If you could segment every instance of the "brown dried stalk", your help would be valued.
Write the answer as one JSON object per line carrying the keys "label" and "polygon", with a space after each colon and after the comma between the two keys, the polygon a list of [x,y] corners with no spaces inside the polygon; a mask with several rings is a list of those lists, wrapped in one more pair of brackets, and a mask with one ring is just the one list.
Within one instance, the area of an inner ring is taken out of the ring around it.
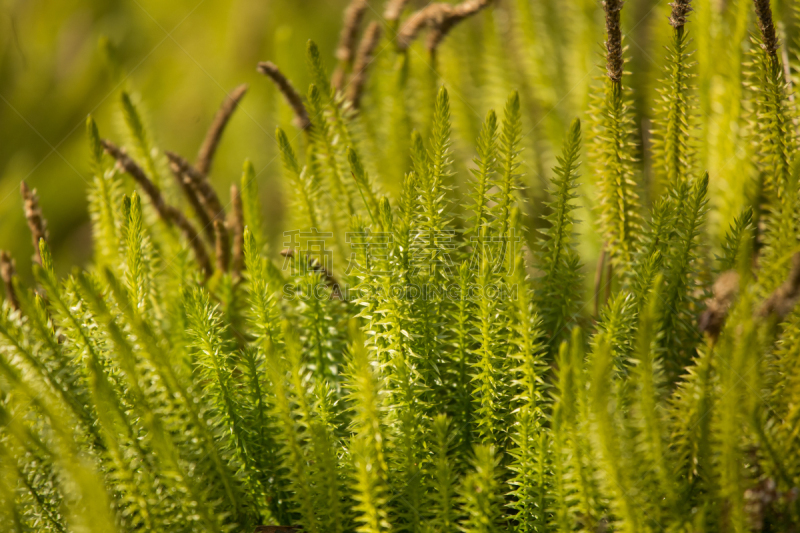
{"label": "brown dried stalk", "polygon": [[206,176],[200,172],[184,158],[176,153],[169,151],[164,151],[165,154],[169,160],[171,169],[174,173],[178,173],[182,175],[184,180],[190,180],[191,186],[197,194],[200,202],[207,211],[208,217],[212,220],[218,219],[224,221],[225,217],[225,211],[215,191]]}
{"label": "brown dried stalk", "polygon": [[492,0],[469,0],[452,7],[450,11],[440,22],[432,27],[427,39],[426,46],[429,52],[434,53],[440,43],[452,29],[457,24],[466,18],[475,14],[489,5]]}
{"label": "brown dried stalk", "polygon": [[183,233],[192,248],[198,263],[207,278],[212,274],[213,270],[207,253],[200,237],[193,225],[188,220],[181,211],[165,202],[160,190],[147,176],[143,169],[130,158],[125,151],[104,138],[101,142],[106,152],[117,160],[117,166],[132,177],[147,195],[151,203],[161,219],[169,225],[175,224]]}
{"label": "brown dried stalk", "polygon": [[214,230],[206,209],[199,197],[199,194],[194,187],[191,179],[185,178],[182,172],[174,165],[170,165],[170,169],[176,180],[179,184],[197,217],[208,242],[213,244],[215,239]]}
{"label": "brown dried stalk", "polygon": [[205,210],[208,218],[213,222],[215,249],[218,269],[227,273],[229,261],[230,246],[228,233],[225,227],[225,211],[214,189],[210,183],[206,175],[202,174],[183,157],[171,151],[164,151],[170,162],[170,168],[174,174],[180,174],[184,181],[188,181],[188,187],[197,198],[199,202]]}
{"label": "brown dried stalk", "polygon": [[800,299],[800,251],[792,256],[792,264],[788,278],[764,301],[758,312],[761,317],[774,316],[781,320],[787,316],[793,309]]}
{"label": "brown dried stalk", "polygon": [[610,79],[616,84],[620,84],[623,72],[623,52],[621,43],[622,39],[620,21],[620,12],[624,2],[621,0],[604,0],[603,5],[605,13],[605,20],[607,36],[607,40],[605,44],[607,55],[607,73]]}
{"label": "brown dried stalk", "polygon": [[230,191],[231,196],[232,210],[229,222],[229,227],[233,237],[232,257],[231,271],[234,279],[240,279],[244,266],[244,216],[241,195],[238,187],[232,183]]}
{"label": "brown dried stalk", "polygon": [[365,12],[368,7],[368,0],[352,0],[344,12],[344,22],[336,54],[337,59],[343,62],[348,63],[352,61],[356,36]]}
{"label": "brown dried stalk", "polygon": [[426,45],[427,49],[431,52],[435,51],[441,41],[458,22],[476,13],[490,4],[492,0],[468,0],[456,5],[440,3],[432,3],[413,13],[402,26],[397,36],[397,46],[402,51],[407,49],[425,25],[431,29]]}
{"label": "brown dried stalk", "polygon": [[36,189],[31,190],[25,181],[22,181],[20,185],[21,192],[24,202],[24,211],[27,222],[32,235],[32,239],[35,253],[33,259],[37,264],[42,264],[39,242],[43,239],[47,242],[48,238],[47,223],[43,216],[39,203],[38,195]]}
{"label": "brown dried stalk", "polygon": [[173,219],[166,205],[159,189],[147,176],[143,169],[129,157],[124,149],[117,146],[112,142],[106,139],[100,140],[105,151],[116,160],[118,168],[131,176],[143,190],[150,200],[159,215],[165,222],[172,223]]}
{"label": "brown dried stalk", "polygon": [[385,6],[384,15],[384,19],[388,22],[395,22],[399,19],[409,0],[389,0]]}
{"label": "brown dried stalk", "polygon": [[354,109],[358,110],[366,81],[368,67],[372,61],[374,51],[380,39],[381,33],[381,24],[374,20],[367,28],[357,50],[352,76],[348,88],[348,99]]}
{"label": "brown dried stalk", "polygon": [[691,6],[691,0],[675,0],[673,3],[669,4],[672,8],[671,14],[669,18],[669,23],[677,30],[682,31],[683,28],[686,22],[686,17],[694,10]]}
{"label": "brown dried stalk", "polygon": [[197,161],[195,168],[200,172],[207,175],[209,173],[214,156],[224,130],[233,113],[248,90],[248,84],[242,84],[235,88],[225,99],[222,105],[216,114],[199,150]]}
{"label": "brown dried stalk", "polygon": [[754,0],[755,9],[757,17],[758,25],[761,31],[763,42],[762,46],[770,56],[777,60],[777,50],[779,46],[775,28],[770,4],[770,0]]}
{"label": "brown dried stalk", "polygon": [[271,62],[267,61],[259,63],[257,68],[258,72],[271,78],[294,111],[296,124],[300,129],[307,130],[312,126],[300,95],[291,83],[276,66]]}
{"label": "brown dried stalk", "polygon": [[430,4],[423,8],[415,12],[407,19],[398,32],[396,40],[398,49],[402,51],[406,50],[416,37],[419,32],[427,25],[429,25],[429,19],[440,16],[441,11],[452,7],[446,4],[437,3],[435,4]]}
{"label": "brown dried stalk", "polygon": [[1,277],[5,287],[6,298],[10,305],[15,310],[19,310],[20,307],[13,281],[16,274],[15,263],[7,251],[0,251],[0,279]]}
{"label": "brown dried stalk", "polygon": [[344,12],[344,20],[336,53],[339,63],[333,75],[332,83],[335,88],[341,90],[344,80],[345,74],[352,64],[356,38],[359,29],[368,5],[368,0],[352,0]]}
{"label": "brown dried stalk", "polygon": [[736,298],[739,288],[739,274],[732,269],[721,274],[713,286],[713,297],[706,302],[706,309],[701,315],[698,326],[700,331],[706,333],[714,342],[718,338],[726,319],[729,310]]}

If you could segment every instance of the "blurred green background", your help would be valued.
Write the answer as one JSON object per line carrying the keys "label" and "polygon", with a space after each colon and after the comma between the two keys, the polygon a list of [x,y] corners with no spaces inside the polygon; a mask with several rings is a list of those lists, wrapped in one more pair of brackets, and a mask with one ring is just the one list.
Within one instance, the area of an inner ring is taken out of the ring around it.
{"label": "blurred green background", "polygon": [[[334,55],[346,0],[0,0],[0,124],[0,249],[8,249],[16,259],[18,274],[29,279],[32,248],[22,209],[18,183],[24,179],[39,192],[59,273],[65,274],[73,265],[87,263],[92,253],[86,194],[91,179],[84,121],[89,113],[97,120],[101,135],[123,144],[126,140],[120,114],[120,91],[129,91],[143,115],[154,145],[163,150],[174,150],[192,160],[215,112],[229,90],[242,82],[251,88],[227,128],[210,177],[225,200],[229,184],[240,176],[243,159],[249,156],[256,168],[265,214],[273,240],[278,240],[284,203],[273,129],[279,123],[292,132],[290,112],[270,81],[254,70],[259,60],[274,60],[303,94],[310,81],[305,63],[306,40],[317,41],[330,73],[336,64]],[[531,131],[527,173],[533,193],[542,196],[543,180],[553,162],[550,143],[559,146],[565,125],[584,110],[590,80],[601,74],[602,13],[599,0],[581,0],[591,22],[578,37],[569,20],[554,21],[574,14],[559,14],[558,2],[551,0],[500,0],[494,18],[488,10],[456,29],[446,42],[438,70],[454,97],[454,129],[459,161],[470,162],[477,129],[489,105],[500,110],[510,89],[523,89],[527,130],[544,129],[547,133]],[[650,68],[641,51],[650,46],[651,21],[665,19],[667,0],[630,0],[626,13],[632,31],[625,37],[637,44],[630,51],[635,73]],[[516,54],[538,56],[546,62],[526,68],[512,67],[506,55],[511,40],[506,29],[529,24],[537,42],[518,39]],[[560,59],[553,61],[552,51],[562,49],[569,40],[581,48],[573,80]],[[411,59],[423,80],[430,69],[419,44]],[[384,0],[373,0],[370,19],[383,12]],[[476,58],[486,55],[489,72],[476,71]],[[498,26],[497,35],[479,31],[487,20]],[[428,3],[424,0],[411,0],[405,14]],[[559,94],[559,80],[572,89]]]}
{"label": "blurred green background", "polygon": [[[0,0],[0,247],[13,253],[21,277],[29,279],[32,246],[23,215],[18,183],[24,179],[39,192],[59,273],[89,260],[92,253],[86,194],[91,177],[84,123],[88,113],[96,118],[102,136],[125,144],[118,103],[122,89],[130,92],[142,113],[154,145],[194,159],[205,131],[226,94],[242,82],[251,87],[227,129],[210,176],[225,201],[229,184],[240,177],[243,160],[250,157],[256,169],[264,213],[273,243],[279,243],[284,203],[273,129],[279,124],[294,136],[290,111],[270,81],[255,71],[259,60],[275,61],[303,94],[310,81],[304,58],[307,39],[316,40],[330,73],[346,0]],[[539,220],[545,186],[566,128],[574,117],[586,118],[589,96],[604,73],[602,0],[497,0],[494,7],[456,27],[439,50],[437,68],[433,69],[419,39],[411,50],[412,94],[408,103],[412,125],[424,131],[435,84],[447,84],[453,104],[454,170],[463,182],[480,123],[489,107],[500,110],[510,90],[519,90],[522,97],[526,164],[523,178],[532,199],[531,219]],[[717,242],[746,201],[745,185],[753,180],[752,147],[747,136],[749,115],[743,65],[751,46],[748,32],[756,31],[751,0],[695,0],[688,30],[696,60],[698,163],[710,172],[712,213],[708,229]],[[659,105],[658,80],[665,78],[665,45],[670,34],[668,0],[627,0],[623,13],[627,82],[632,89],[644,206],[658,193],[651,180],[650,134],[654,108]],[[372,161],[388,192],[395,190],[405,168],[387,168],[382,158],[399,136],[385,116],[386,102],[371,101],[368,90],[363,116],[366,126],[365,160]],[[594,230],[591,188],[584,195],[582,254],[590,270],[601,244]],[[794,1],[772,0],[781,40],[800,40],[800,19],[793,14]],[[393,46],[382,46],[367,83],[391,90],[396,57]],[[369,20],[383,12],[384,0],[372,0]],[[425,4],[428,0],[412,0],[406,13]]]}
{"label": "blurred green background", "polygon": [[345,0],[0,0],[0,239],[0,248],[13,252],[20,275],[28,278],[33,250],[23,213],[19,187],[21,179],[38,189],[59,272],[92,257],[86,194],[91,177],[84,123],[88,113],[96,118],[102,137],[123,141],[119,112],[120,90],[129,90],[139,104],[157,146],[179,152],[193,160],[212,117],[229,90],[243,82],[251,87],[228,127],[213,165],[212,178],[226,199],[228,184],[240,177],[243,160],[248,156],[257,168],[264,205],[270,219],[280,216],[280,188],[272,186],[281,164],[275,159],[274,132],[278,97],[270,81],[255,71],[258,60],[275,60],[301,88],[309,84],[304,57],[306,40],[313,38],[326,53],[329,69],[334,68],[334,54]]}

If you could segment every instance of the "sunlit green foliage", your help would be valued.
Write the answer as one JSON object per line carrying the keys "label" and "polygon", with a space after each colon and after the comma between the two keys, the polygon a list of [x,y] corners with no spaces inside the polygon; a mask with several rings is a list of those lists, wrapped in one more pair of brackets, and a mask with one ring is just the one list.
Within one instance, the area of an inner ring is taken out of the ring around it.
{"label": "sunlit green foliage", "polygon": [[[706,51],[693,63],[689,2],[673,2],[672,30],[655,118],[652,161],[640,153],[619,25],[621,3],[607,0],[607,71],[583,136],[580,121],[551,117],[539,141],[531,142],[529,107],[550,103],[573,75],[547,57],[578,58],[587,32],[592,29],[586,3],[575,0],[561,12],[548,2],[514,3],[516,32],[530,47],[524,69],[547,67],[552,86],[511,90],[502,64],[483,65],[485,86],[508,93],[504,109],[486,113],[482,126],[466,120],[454,86],[411,67],[419,52],[451,69],[458,61],[444,40],[437,49],[398,49],[392,41],[409,16],[388,22],[382,44],[393,47],[378,62],[359,110],[329,80],[319,47],[310,42],[305,50],[311,85],[304,98],[282,87],[303,127],[275,131],[289,206],[283,252],[271,245],[254,168],[248,160],[225,213],[209,215],[213,239],[191,230],[203,217],[175,204],[181,188],[203,209],[218,200],[207,176],[175,171],[182,187],[172,185],[133,99],[121,93],[129,152],[113,152],[91,118],[87,123],[93,178],[90,193],[95,262],[60,279],[45,238],[30,286],[4,273],[8,295],[0,309],[0,524],[5,532],[253,532],[261,525],[294,526],[305,532],[688,532],[793,531],[800,523],[800,362],[800,313],[794,307],[800,291],[795,103],[763,1],[755,1],[761,35],[752,42],[753,70],[746,88],[754,122],[747,134],[758,152],[752,190],[720,239],[709,227],[717,210],[713,172],[700,172],[708,152],[725,153],[719,146],[695,146],[708,126],[694,111]],[[198,257],[208,244],[244,269],[228,269],[224,260],[206,277]],[[560,127],[562,147],[556,157],[535,150]],[[593,280],[586,250],[600,244],[604,250]],[[526,174],[550,160],[547,188]],[[495,27],[483,37],[492,48],[481,60],[498,59]],[[576,23],[565,36],[552,32],[568,14]],[[463,126],[476,137],[474,150],[465,146]]]}

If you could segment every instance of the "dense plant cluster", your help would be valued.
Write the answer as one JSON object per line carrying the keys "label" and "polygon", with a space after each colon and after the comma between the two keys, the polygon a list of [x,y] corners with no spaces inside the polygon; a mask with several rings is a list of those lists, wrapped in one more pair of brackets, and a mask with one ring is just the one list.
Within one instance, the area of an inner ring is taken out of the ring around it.
{"label": "dense plant cluster", "polygon": [[[516,90],[481,122],[470,165],[453,144],[451,95],[430,73],[409,68],[414,53],[436,63],[445,53],[443,40],[456,24],[489,6],[488,0],[429,5],[404,17],[406,1],[389,1],[384,24],[372,23],[355,45],[367,2],[353,1],[345,15],[337,71],[329,78],[315,44],[306,51],[313,84],[302,97],[277,66],[265,61],[257,69],[275,82],[294,114],[297,133],[275,132],[292,204],[282,254],[268,245],[253,166],[248,161],[226,207],[208,179],[219,137],[247,87],[234,90],[215,119],[195,163],[156,148],[133,99],[122,93],[122,114],[129,138],[124,149],[101,137],[92,118],[86,121],[94,176],[90,199],[96,259],[90,267],[58,280],[47,243],[47,227],[35,193],[23,184],[24,206],[36,248],[35,287],[22,285],[7,254],[0,256],[6,296],[0,314],[0,522],[3,531],[107,532],[116,531],[255,531],[270,524],[308,533],[624,531],[797,531],[800,520],[800,341],[798,226],[797,108],[768,0],[749,2],[758,25],[747,59],[747,137],[757,155],[746,204],[719,240],[708,228],[710,184],[717,177],[701,171],[698,110],[689,0],[671,3],[669,41],[652,130],[651,175],[645,187],[621,27],[622,1],[604,0],[606,75],[596,85],[587,119],[571,121],[545,191],[529,190],[524,103]],[[593,281],[589,278],[578,230],[603,242]],[[392,46],[391,59],[379,55],[370,83],[365,72],[379,46]],[[532,22],[522,1],[511,12]]]}

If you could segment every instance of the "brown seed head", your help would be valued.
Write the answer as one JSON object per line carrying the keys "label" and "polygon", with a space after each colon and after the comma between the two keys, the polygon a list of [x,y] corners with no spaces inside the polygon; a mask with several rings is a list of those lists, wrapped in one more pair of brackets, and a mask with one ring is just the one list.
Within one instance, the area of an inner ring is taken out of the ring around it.
{"label": "brown seed head", "polygon": [[336,57],[340,61],[348,64],[352,62],[356,39],[356,36],[360,27],[365,12],[368,7],[368,0],[352,0],[344,12],[344,20],[336,53]]}
{"label": "brown seed head", "polygon": [[354,109],[358,109],[366,81],[366,77],[368,67],[372,61],[374,51],[380,39],[381,33],[381,24],[374,20],[367,28],[357,50],[353,71],[353,75],[348,86],[348,99]]}
{"label": "brown seed head", "polygon": [[175,224],[182,232],[192,247],[197,261],[207,279],[213,271],[205,248],[199,235],[194,227],[179,209],[166,203],[159,188],[150,180],[142,168],[128,156],[124,149],[118,147],[109,140],[103,139],[101,143],[108,154],[115,158],[118,167],[133,178],[149,198],[151,204],[163,221],[169,225]]}
{"label": "brown seed head", "polygon": [[762,46],[771,57],[777,57],[777,50],[779,45],[774,24],[770,3],[770,0],[754,0],[755,9],[757,17],[758,25],[761,31],[763,43]]}
{"label": "brown seed head", "polygon": [[0,251],[0,275],[5,287],[6,298],[12,308],[16,310],[20,310],[19,302],[17,297],[15,288],[13,283],[13,279],[16,273],[15,264],[10,255],[5,251]]}
{"label": "brown seed head", "polygon": [[214,155],[224,130],[233,113],[249,88],[247,84],[242,84],[235,88],[226,98],[216,114],[200,148],[198,155],[197,162],[195,166],[202,174],[208,174],[210,170]]}
{"label": "brown seed head", "polygon": [[47,223],[43,216],[39,203],[38,195],[36,189],[31,190],[25,181],[22,181],[20,185],[21,192],[24,202],[24,212],[29,228],[31,232],[34,249],[34,261],[41,265],[42,263],[39,245],[40,240],[44,239],[47,243],[48,236]]}
{"label": "brown seed head", "polygon": [[669,18],[669,23],[676,29],[681,29],[685,25],[688,14],[693,11],[691,4],[691,0],[675,0],[673,3],[669,4],[672,8],[671,14]]}
{"label": "brown seed head", "polygon": [[302,129],[307,130],[312,126],[300,95],[291,83],[276,66],[271,62],[267,61],[258,63],[257,71],[271,78],[292,108],[295,114],[296,125]]}
{"label": "brown seed head", "polygon": [[621,0],[603,0],[603,6],[605,13],[605,19],[607,38],[606,44],[607,62],[607,75],[614,83],[619,84],[622,78],[624,60],[621,41],[622,39],[620,21],[620,12],[624,2]]}

